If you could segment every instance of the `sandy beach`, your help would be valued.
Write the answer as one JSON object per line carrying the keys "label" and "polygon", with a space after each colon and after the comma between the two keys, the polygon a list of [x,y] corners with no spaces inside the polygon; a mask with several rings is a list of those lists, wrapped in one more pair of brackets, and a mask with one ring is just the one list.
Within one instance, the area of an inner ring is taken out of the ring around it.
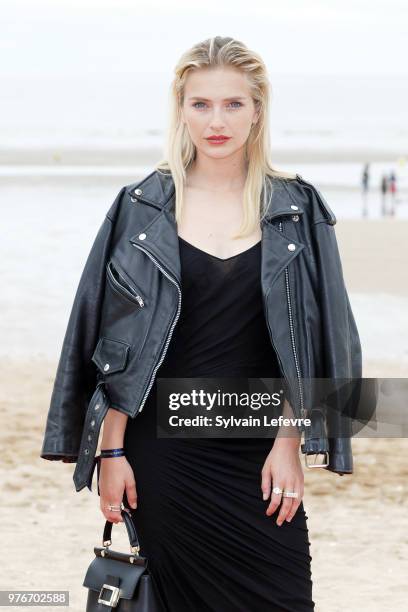
{"label": "sandy beach", "polygon": [[[86,592],[81,583],[93,553],[93,546],[100,544],[104,522],[96,491],[83,490],[77,495],[72,481],[73,465],[42,460],[39,456],[59,350],[80,271],[94,235],[119,184],[117,180],[66,188],[56,185],[7,183],[2,187],[10,205],[2,244],[9,263],[3,257],[0,266],[7,289],[1,298],[2,357],[0,414],[3,426],[0,431],[2,445],[0,518],[3,526],[3,547],[7,552],[7,571],[0,580],[2,589],[69,589],[71,611],[84,612]],[[406,577],[408,573],[408,528],[407,476],[408,439],[353,439],[355,474],[341,477],[325,470],[305,470],[305,491],[304,502],[309,524],[316,610],[322,612],[402,610],[406,603]],[[407,322],[408,286],[406,268],[408,221],[398,219],[372,220],[345,219],[338,222],[336,229],[346,282],[361,335],[364,352],[364,375],[370,377],[408,377]],[[114,548],[127,551],[127,540],[123,525],[114,527]],[[22,226],[19,220],[22,214],[27,223]],[[12,212],[18,204],[20,216]]]}

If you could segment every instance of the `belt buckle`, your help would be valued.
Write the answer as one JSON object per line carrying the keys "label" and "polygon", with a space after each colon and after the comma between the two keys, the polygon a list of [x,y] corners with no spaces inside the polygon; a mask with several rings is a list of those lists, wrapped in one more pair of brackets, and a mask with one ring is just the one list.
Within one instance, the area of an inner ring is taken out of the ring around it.
{"label": "belt buckle", "polygon": [[[316,453],[309,453],[314,455],[314,460],[312,464],[308,464],[308,458],[309,454],[305,453],[305,463],[306,467],[310,469],[315,468],[323,468],[328,466],[329,464],[329,456],[327,451],[322,451],[324,452]],[[318,454],[319,455],[325,455],[325,462],[323,463],[316,463]]]}
{"label": "belt buckle", "polygon": [[[115,586],[104,583],[101,588],[99,594],[98,603],[112,607],[116,607],[119,600],[119,588]],[[102,597],[104,589],[108,589],[112,591],[109,600],[105,599]]]}

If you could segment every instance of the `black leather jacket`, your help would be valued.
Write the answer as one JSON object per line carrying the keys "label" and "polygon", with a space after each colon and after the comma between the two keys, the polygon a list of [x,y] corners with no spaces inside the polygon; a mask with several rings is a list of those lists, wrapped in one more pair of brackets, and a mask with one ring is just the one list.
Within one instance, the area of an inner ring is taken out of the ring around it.
{"label": "black leather jacket", "polygon": [[[78,286],[63,343],[49,409],[41,455],[45,459],[77,463],[74,473],[74,481],[77,492],[87,485],[90,491],[100,427],[107,410],[112,407],[133,418],[142,410],[160,365],[164,358],[180,313],[182,299],[178,234],[174,215],[175,191],[171,175],[154,170],[140,182],[122,188],[106,215],[89,254]],[[271,198],[267,213],[262,222],[262,257],[261,276],[265,315],[272,343],[276,351],[295,416],[309,416],[313,407],[313,385],[307,383],[308,377],[355,379],[361,378],[362,358],[359,338],[344,282],[334,227],[336,219],[320,191],[297,175],[295,179],[272,178],[270,182]],[[311,427],[300,427],[304,440],[300,450],[306,455],[326,452],[322,467],[341,474],[354,472],[350,436],[333,437],[335,423],[320,416]]]}

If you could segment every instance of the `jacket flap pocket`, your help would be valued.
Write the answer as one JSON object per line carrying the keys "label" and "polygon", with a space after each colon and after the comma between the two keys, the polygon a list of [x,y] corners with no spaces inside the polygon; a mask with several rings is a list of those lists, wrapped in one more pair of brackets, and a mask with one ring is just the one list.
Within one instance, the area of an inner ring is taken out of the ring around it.
{"label": "jacket flap pocket", "polygon": [[92,357],[92,360],[104,374],[109,374],[123,370],[126,366],[130,345],[122,341],[101,337],[98,342]]}

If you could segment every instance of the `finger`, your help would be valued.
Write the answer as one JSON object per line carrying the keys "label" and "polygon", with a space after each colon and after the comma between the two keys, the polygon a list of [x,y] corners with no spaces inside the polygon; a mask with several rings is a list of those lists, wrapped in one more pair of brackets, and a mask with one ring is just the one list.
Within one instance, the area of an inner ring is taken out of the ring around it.
{"label": "finger", "polygon": [[296,513],[299,506],[301,502],[301,500],[293,499],[292,502],[292,506],[286,517],[286,521],[289,522],[291,521],[293,517]]}
{"label": "finger", "polygon": [[261,488],[263,495],[263,500],[267,500],[270,497],[271,493],[271,484],[272,476],[269,468],[263,468],[261,472]]}
{"label": "finger", "polygon": [[277,519],[276,522],[279,526],[281,526],[285,519],[293,504],[292,498],[290,498],[284,497],[283,499],[281,508]]}
{"label": "finger", "polygon": [[[271,501],[265,513],[269,516],[273,515],[276,510],[280,504],[282,500],[282,494],[280,493],[275,493],[272,489]],[[282,489],[281,485],[276,485],[274,481],[274,487],[278,486]]]}
{"label": "finger", "polygon": [[294,490],[298,492],[298,496],[297,498],[293,498],[292,502],[292,506],[286,518],[287,521],[290,522],[297,511],[302,501],[303,495],[303,485],[299,484],[292,490]]}
{"label": "finger", "polygon": [[105,511],[104,514],[105,518],[111,522],[116,524],[120,522],[123,522],[123,519],[121,515],[121,512],[111,511]]}
{"label": "finger", "polygon": [[134,509],[137,507],[137,498],[136,485],[135,480],[130,480],[132,481],[126,481],[126,495],[129,506]]}
{"label": "finger", "polygon": [[[292,506],[292,498],[286,497],[282,495],[282,503],[279,515],[276,522],[280,526],[285,519]],[[285,491],[294,491],[294,481],[290,481],[286,482],[282,488]]]}
{"label": "finger", "polygon": [[120,508],[121,506],[121,500],[116,499],[112,498],[113,496],[108,499],[104,498],[106,497],[101,498],[100,509],[101,507],[102,512],[106,519],[113,523],[123,522],[123,519],[121,515],[121,511],[115,511],[109,510],[109,506],[112,505],[115,507]]}

